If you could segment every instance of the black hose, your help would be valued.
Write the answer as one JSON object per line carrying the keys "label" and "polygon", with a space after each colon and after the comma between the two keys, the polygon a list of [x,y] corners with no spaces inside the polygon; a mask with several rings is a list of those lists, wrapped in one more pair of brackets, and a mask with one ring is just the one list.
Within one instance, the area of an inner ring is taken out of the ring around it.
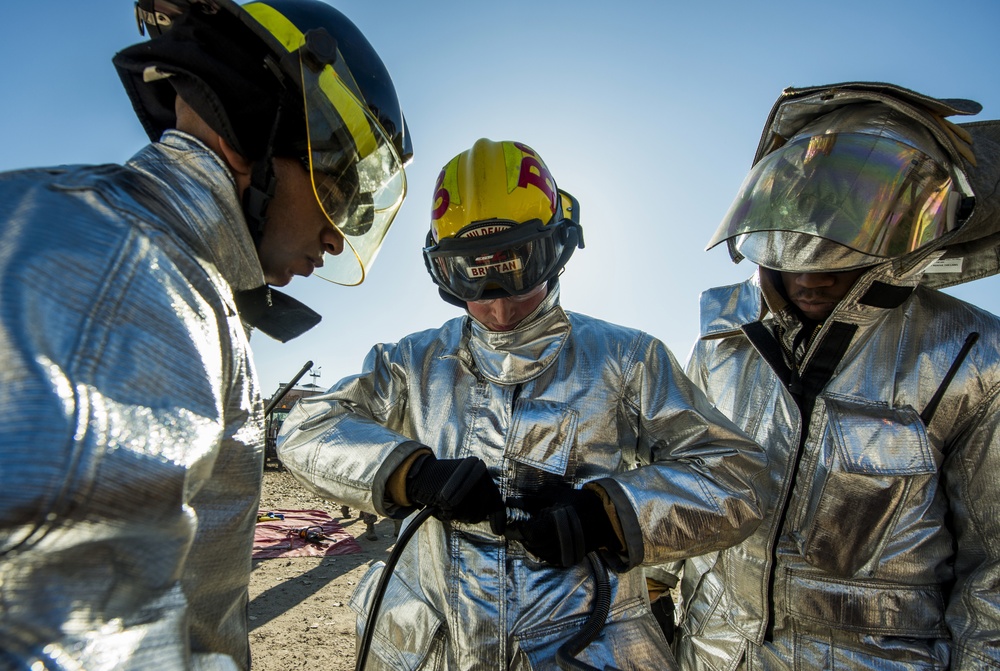
{"label": "black hose", "polygon": [[356,659],[355,671],[362,671],[366,664],[374,629],[375,621],[390,578],[403,550],[411,538],[426,519],[430,517],[435,510],[430,507],[426,507],[418,512],[411,523],[402,531],[396,541],[392,552],[387,560],[375,589]]}
{"label": "black hose", "polygon": [[[607,568],[596,552],[590,552],[587,556],[593,571],[596,587],[594,607],[580,631],[560,647],[556,653],[556,661],[560,669],[567,671],[601,671],[596,668],[579,661],[574,658],[595,639],[604,626],[610,611],[611,597],[610,583]],[[419,511],[412,521],[400,534],[389,557],[386,562],[373,595],[356,660],[355,671],[363,671],[366,665],[374,630],[375,623],[388,583],[403,550],[417,530],[434,512],[434,508],[428,507]]]}
{"label": "black hose", "polygon": [[556,661],[560,669],[567,671],[602,671],[574,658],[593,641],[603,628],[610,612],[611,598],[611,592],[608,572],[606,567],[596,552],[591,552],[586,555],[592,568],[596,586],[595,601],[593,609],[581,629],[575,636],[559,647],[556,653]]}

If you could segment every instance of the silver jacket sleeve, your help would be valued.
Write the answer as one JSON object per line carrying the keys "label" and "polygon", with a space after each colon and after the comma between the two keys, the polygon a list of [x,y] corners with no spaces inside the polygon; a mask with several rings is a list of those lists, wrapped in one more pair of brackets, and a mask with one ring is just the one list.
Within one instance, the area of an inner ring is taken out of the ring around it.
{"label": "silver jacket sleeve", "polygon": [[244,326],[235,312],[232,291],[263,280],[227,169],[205,146],[180,133],[170,133],[123,166],[76,167],[0,174],[0,488],[0,668],[119,670],[244,669],[247,665],[246,593],[262,465],[262,408]]}

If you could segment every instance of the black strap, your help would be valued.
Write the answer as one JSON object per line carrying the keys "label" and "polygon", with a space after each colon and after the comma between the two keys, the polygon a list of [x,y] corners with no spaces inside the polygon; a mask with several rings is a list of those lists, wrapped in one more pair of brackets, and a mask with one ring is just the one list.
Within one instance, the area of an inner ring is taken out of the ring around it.
{"label": "black strap", "polygon": [[847,350],[858,328],[858,325],[839,322],[833,322],[828,327],[825,335],[822,340],[816,347],[807,367],[801,373],[804,395],[814,399],[826,386]]}
{"label": "black strap", "polygon": [[848,348],[858,328],[857,325],[840,322],[833,322],[827,327],[825,336],[818,344],[806,368],[799,373],[787,365],[782,348],[775,335],[761,322],[757,321],[741,326],[742,331],[769,365],[789,392],[798,398],[806,400],[807,407],[802,407],[803,411],[811,410],[812,402],[829,381]]}
{"label": "black strap", "polygon": [[913,292],[913,287],[899,286],[889,284],[878,281],[874,281],[864,295],[859,299],[859,303],[869,306],[886,309],[893,309],[900,306]]}
{"label": "black strap", "polygon": [[272,338],[281,342],[286,342],[304,333],[320,322],[321,316],[299,301],[266,285],[254,289],[235,292],[236,307],[242,320]]}
{"label": "black strap", "polygon": [[942,381],[940,385],[921,414],[920,417],[925,426],[928,426],[933,417],[944,394],[954,377],[980,335],[978,332],[971,332],[967,337],[962,347]]}
{"label": "black strap", "polygon": [[771,331],[760,320],[740,326],[744,334],[765,360],[775,373],[784,386],[795,396],[801,391],[797,387],[798,376],[786,363],[781,345]]}
{"label": "black strap", "polygon": [[250,183],[243,192],[242,204],[247,226],[256,249],[259,251],[267,216],[267,210],[274,195],[277,182],[272,161],[274,146],[282,116],[282,105],[278,104],[263,157],[253,163]]}

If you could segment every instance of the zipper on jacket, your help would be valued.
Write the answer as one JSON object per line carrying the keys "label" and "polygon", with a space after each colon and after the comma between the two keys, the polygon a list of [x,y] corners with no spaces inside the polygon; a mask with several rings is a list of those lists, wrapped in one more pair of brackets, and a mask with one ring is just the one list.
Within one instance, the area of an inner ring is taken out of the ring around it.
{"label": "zipper on jacket", "polygon": [[[809,435],[811,414],[817,397],[832,377],[834,371],[846,352],[858,328],[856,325],[837,322],[819,325],[809,334],[801,371],[795,364],[795,358],[783,341],[759,321],[742,328],[751,343],[772,369],[793,399],[800,413],[800,431],[788,485],[775,524],[770,550],[770,563],[765,590],[767,609],[764,640],[772,641],[776,614],[774,592],[778,562],[778,549],[787,518],[800,467],[805,444]],[[815,345],[816,349],[810,358],[810,349]],[[818,336],[823,330],[825,334],[821,340]]]}
{"label": "zipper on jacket", "polygon": [[[778,561],[778,546],[784,527],[801,464],[801,459],[806,438],[808,434],[810,416],[804,412],[802,399],[803,387],[794,351],[798,343],[794,341],[791,349],[786,342],[780,324],[775,323],[777,333],[775,337],[782,350],[789,369],[791,378],[787,388],[800,412],[800,427],[796,450],[789,481],[790,485],[786,490],[776,522],[770,550],[770,563],[767,584],[767,618],[765,630],[765,640],[769,641],[773,639],[774,622],[776,618],[774,591]],[[809,334],[803,353],[803,360],[807,354],[820,328],[818,324]],[[798,341],[805,329],[794,338]]]}

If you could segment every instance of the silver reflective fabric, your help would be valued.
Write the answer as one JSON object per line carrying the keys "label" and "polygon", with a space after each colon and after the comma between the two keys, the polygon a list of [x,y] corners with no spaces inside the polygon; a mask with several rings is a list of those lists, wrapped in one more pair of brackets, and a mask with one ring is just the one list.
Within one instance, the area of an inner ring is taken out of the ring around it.
{"label": "silver reflective fabric", "polygon": [[245,329],[236,313],[232,291],[264,283],[228,170],[205,146],[183,133],[169,132],[125,164],[23,171],[0,175],[0,551],[0,669],[166,670],[247,668],[249,651],[245,616],[253,531],[262,469],[262,408]]}
{"label": "silver reflective fabric", "polygon": [[[756,527],[761,504],[751,485],[763,468],[762,451],[713,408],[691,384],[663,344],[641,332],[561,310],[556,289],[522,327],[512,332],[490,332],[467,316],[451,320],[438,329],[413,334],[394,344],[373,347],[360,374],[341,381],[326,394],[299,402],[284,423],[278,449],[282,461],[310,490],[352,506],[386,515],[406,514],[387,498],[386,481],[400,463],[423,443],[444,459],[476,455],[486,462],[506,498],[536,490],[546,482],[599,483],[614,501],[627,546],[612,574],[611,616],[600,636],[579,658],[596,668],[641,670],[677,668],[649,608],[644,575],[634,567],[697,555],[738,542]],[[421,527],[404,551],[381,606],[367,669],[553,669],[556,649],[577,632],[593,607],[594,580],[587,562],[570,569],[553,568],[530,557],[520,544],[493,535],[488,524],[443,523],[432,518]],[[361,629],[381,568],[380,562],[361,580],[353,599]]]}
{"label": "silver reflective fabric", "polygon": [[[684,669],[879,669],[977,669],[1000,666],[1000,564],[1000,454],[996,443],[1000,418],[1000,319],[943,293],[917,285],[920,272],[895,277],[891,264],[883,264],[864,274],[812,338],[796,339],[803,327],[773,289],[767,270],[744,284],[710,290],[702,295],[702,335],[693,352],[687,371],[715,404],[768,450],[768,498],[765,520],[745,542],[720,553],[715,561],[686,564],[682,587],[688,599],[676,654]],[[782,350],[794,353],[801,372],[833,366],[808,418],[741,328],[762,318],[763,326],[780,336]],[[921,417],[967,338],[973,330],[981,335],[944,393],[936,413],[926,426]],[[838,364],[829,347],[852,327],[856,327]]]}

